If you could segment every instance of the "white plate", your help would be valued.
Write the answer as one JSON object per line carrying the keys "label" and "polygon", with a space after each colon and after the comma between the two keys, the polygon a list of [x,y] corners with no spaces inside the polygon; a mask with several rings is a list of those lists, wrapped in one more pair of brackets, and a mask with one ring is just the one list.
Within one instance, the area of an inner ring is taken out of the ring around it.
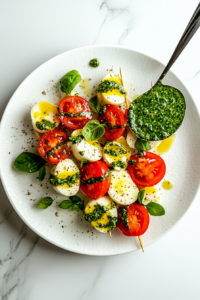
{"label": "white plate", "polygon": [[[65,198],[55,192],[48,182],[46,177],[44,183],[39,184],[37,177],[38,173],[29,174],[19,172],[12,166],[15,159],[23,150],[37,152],[37,141],[31,127],[30,108],[37,102],[46,100],[58,104],[60,94],[59,89],[59,80],[64,74],[73,69],[77,69],[83,78],[91,78],[90,87],[96,86],[111,68],[118,73],[121,65],[124,77],[130,96],[143,93],[149,89],[151,81],[155,82],[163,70],[163,65],[155,59],[127,48],[112,46],[100,46],[96,45],[75,49],[61,54],[46,62],[27,77],[14,94],[7,106],[2,119],[0,137],[1,178],[8,197],[15,210],[26,224],[39,235],[50,242],[60,247],[74,252],[91,255],[111,255],[125,253],[136,250],[140,248],[138,239],[123,236],[116,230],[111,234],[114,238],[110,239],[108,234],[99,233],[83,220],[81,212],[72,212],[68,210],[62,210],[58,207],[58,203]],[[163,156],[166,162],[167,170],[165,178],[173,182],[174,188],[169,191],[161,190],[162,203],[167,213],[162,217],[151,217],[150,225],[147,231],[142,237],[144,246],[151,244],[162,236],[178,222],[191,205],[199,186],[200,170],[200,160],[197,160],[200,148],[200,118],[193,100],[185,85],[170,71],[164,82],[177,88],[183,93],[186,99],[187,111],[183,124],[177,133],[175,142],[171,150]],[[37,201],[47,195],[55,199],[53,205],[45,210],[37,208]],[[91,68],[88,64],[90,60],[96,57],[100,59],[100,68]],[[89,99],[91,95],[85,95],[80,88],[81,95]],[[46,90],[46,95],[41,94]],[[57,211],[59,216],[54,215]]]}

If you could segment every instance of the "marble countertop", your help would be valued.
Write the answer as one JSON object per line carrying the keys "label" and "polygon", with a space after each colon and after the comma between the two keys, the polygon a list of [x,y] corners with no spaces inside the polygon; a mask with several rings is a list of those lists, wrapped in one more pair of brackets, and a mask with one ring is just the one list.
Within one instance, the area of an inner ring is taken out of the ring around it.
{"label": "marble countertop", "polygon": [[[124,255],[109,257],[90,257],[67,252],[52,245],[39,237],[24,224],[12,208],[0,184],[0,300],[45,300],[66,299],[75,300],[126,299],[130,298],[162,300],[175,299],[200,299],[199,283],[200,273],[200,240],[199,236],[200,220],[199,216],[200,206],[200,193],[187,213],[169,234],[159,241],[145,249],[145,254],[140,251]],[[27,75],[44,62],[57,54],[76,47],[92,44],[114,44],[130,47],[151,55],[166,64],[199,1],[173,0],[164,1],[154,0],[150,1],[146,0],[135,1],[123,0],[84,0],[30,1],[20,0],[18,1],[2,1],[0,12],[0,32],[1,40],[0,55],[1,61],[0,76],[1,80],[0,99],[0,118],[8,101],[19,84],[25,79]],[[199,111],[200,107],[199,95],[200,91],[200,29],[172,68],[186,84],[194,97]]]}

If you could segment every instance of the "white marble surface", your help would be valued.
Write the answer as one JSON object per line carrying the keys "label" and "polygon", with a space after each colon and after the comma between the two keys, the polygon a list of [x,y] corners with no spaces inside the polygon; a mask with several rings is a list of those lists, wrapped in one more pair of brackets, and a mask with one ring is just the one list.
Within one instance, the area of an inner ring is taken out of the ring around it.
{"label": "white marble surface", "polygon": [[[162,300],[175,299],[200,299],[199,283],[200,273],[200,240],[199,236],[200,220],[199,216],[200,206],[200,194],[197,195],[196,200],[188,212],[184,217],[170,233],[158,242],[146,248],[145,254],[140,251],[124,255],[111,257],[91,257],[74,254],[60,249],[50,244],[37,236],[27,227],[23,223],[13,210],[1,185],[0,188],[0,300],[8,300],[42,300],[68,299],[73,300],[126,299],[130,298]],[[60,53],[72,48],[92,44],[118,44],[134,48],[151,55],[166,63],[175,47],[191,15],[198,4],[198,0],[170,0],[166,1],[152,0],[129,1],[125,0],[84,0],[31,1],[19,0],[0,1],[0,34],[1,38],[0,57],[1,64],[0,73],[0,117],[12,94],[25,77],[43,62]],[[199,111],[200,107],[199,95],[200,91],[200,29],[172,69],[183,79],[195,98]]]}

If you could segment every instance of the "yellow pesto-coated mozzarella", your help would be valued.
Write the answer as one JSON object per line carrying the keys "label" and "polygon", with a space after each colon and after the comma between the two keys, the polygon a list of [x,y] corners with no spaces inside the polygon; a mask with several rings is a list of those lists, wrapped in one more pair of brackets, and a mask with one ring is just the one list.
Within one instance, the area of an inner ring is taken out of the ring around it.
{"label": "yellow pesto-coated mozzarella", "polygon": [[[119,171],[122,169],[126,169],[128,162],[131,156],[131,150],[126,141],[125,137],[121,136],[123,137],[121,137],[115,141],[112,142],[108,141],[104,147],[103,154],[103,158],[107,165],[113,167],[114,170],[118,170]],[[115,154],[116,153],[117,156],[112,155],[105,152],[110,152],[110,154],[113,150]],[[120,153],[124,151],[125,153]]]}
{"label": "yellow pesto-coated mozzarella", "polygon": [[[56,165],[52,167],[51,171],[51,175],[52,175],[57,178],[62,179],[64,179],[68,177],[68,176],[72,176],[77,173],[79,173],[79,169],[71,159],[65,159],[64,161],[60,162]],[[76,183],[71,186],[70,186],[66,183],[63,184],[58,186],[53,186],[54,189],[59,193],[66,196],[72,196],[76,194],[78,192],[80,183],[80,179],[78,177],[75,182]]]}
{"label": "yellow pesto-coated mozzarella", "polygon": [[[91,200],[87,202],[85,208],[84,213],[85,215],[93,213],[97,206],[103,206],[107,208],[108,210],[102,216],[102,217],[95,221],[92,221],[91,224],[94,228],[103,233],[109,232],[110,231],[114,229],[109,227],[107,227],[106,224],[109,224],[110,220],[110,217],[117,217],[117,210],[115,202],[107,196],[105,196],[96,200]],[[100,228],[100,224],[104,226],[105,227]]]}
{"label": "yellow pesto-coated mozzarella", "polygon": [[[77,144],[73,144],[72,142],[68,142],[68,146],[70,146],[74,156],[79,160],[86,159],[90,161],[96,161],[101,159],[102,157],[102,148],[99,142],[97,141],[87,141],[84,139],[83,138],[81,142]],[[78,136],[82,136],[82,129],[78,129],[78,130],[73,131],[72,136],[76,137]]]}
{"label": "yellow pesto-coated mozzarella", "polygon": [[[60,124],[60,120],[58,114],[57,108],[56,105],[53,104],[48,102],[41,102],[34,105],[31,110],[31,115],[32,123],[34,130],[35,130],[41,133],[51,130],[55,128]],[[51,129],[50,127],[47,129],[42,129],[42,130],[36,126],[39,122],[41,124],[45,121],[43,120],[50,122],[48,123],[52,125]]]}
{"label": "yellow pesto-coated mozzarella", "polygon": [[[119,89],[114,89],[105,93],[99,92],[97,94],[99,101],[102,106],[106,104],[118,105],[122,104],[125,100],[125,95],[120,93]],[[118,74],[113,73],[109,73],[102,81],[102,82],[106,80],[114,81],[120,84],[123,84],[121,83],[121,79]]]}
{"label": "yellow pesto-coated mozzarella", "polygon": [[121,170],[123,171],[112,171],[111,174],[111,183],[110,187],[108,191],[109,196],[117,203],[121,205],[128,205],[136,201],[138,196],[139,190],[135,184],[132,180],[128,172]]}

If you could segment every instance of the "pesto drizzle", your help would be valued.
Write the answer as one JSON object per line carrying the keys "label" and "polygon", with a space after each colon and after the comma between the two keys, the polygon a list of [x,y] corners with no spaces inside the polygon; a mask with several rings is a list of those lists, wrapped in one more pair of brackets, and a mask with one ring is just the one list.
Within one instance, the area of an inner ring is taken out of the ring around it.
{"label": "pesto drizzle", "polygon": [[108,216],[109,222],[106,224],[102,224],[100,223],[98,227],[99,228],[108,228],[109,226],[110,230],[108,231],[111,231],[115,228],[118,221],[118,218],[113,216],[108,215],[107,218]]}
{"label": "pesto drizzle", "polygon": [[72,142],[72,144],[77,144],[77,146],[80,142],[81,144],[81,141],[85,138],[81,135],[75,136],[71,135],[69,137],[68,135],[67,141]]}
{"label": "pesto drizzle", "polygon": [[100,83],[97,89],[97,92],[106,93],[109,91],[112,91],[114,89],[118,89],[121,94],[124,95],[125,93],[124,87],[120,84],[114,81],[108,80],[104,80],[104,81]]}
{"label": "pesto drizzle", "polygon": [[126,154],[127,152],[128,151],[122,150],[118,151],[120,152],[113,151],[115,150],[105,149],[104,152],[106,154],[117,157],[118,156],[122,154]]}
{"label": "pesto drizzle", "polygon": [[85,220],[91,223],[93,221],[95,221],[100,220],[104,213],[105,213],[110,210],[107,207],[103,206],[102,206],[98,204],[99,205],[95,205],[94,204],[95,208],[92,213],[85,214]]}
{"label": "pesto drizzle", "polygon": [[[66,144],[66,142],[61,142],[63,143],[59,143],[56,147],[53,147],[50,151],[45,154],[45,158],[47,158],[53,155],[55,150],[58,149],[62,148],[60,147]],[[66,150],[63,150],[64,155],[66,152]]]}
{"label": "pesto drizzle", "polygon": [[112,162],[111,164],[111,168],[114,169],[116,167],[118,167],[122,169],[125,169],[125,165],[126,166],[124,162],[120,161],[116,161],[118,162]]}
{"label": "pesto drizzle", "polygon": [[43,119],[39,122],[38,120],[36,123],[36,127],[40,130],[49,130],[47,131],[54,129],[56,126],[56,122],[53,123],[45,119]]}
{"label": "pesto drizzle", "polygon": [[58,186],[66,184],[70,187],[77,182],[75,181],[80,178],[80,173],[78,172],[73,175],[71,175],[65,178],[59,178],[53,175],[50,175],[49,181],[51,185],[56,186]]}
{"label": "pesto drizzle", "polygon": [[109,171],[106,171],[105,176],[101,175],[103,176],[98,177],[94,177],[90,178],[87,180],[83,180],[79,181],[82,182],[80,183],[84,185],[85,184],[93,184],[98,182],[102,182],[106,179],[109,179],[110,177],[111,176]]}

